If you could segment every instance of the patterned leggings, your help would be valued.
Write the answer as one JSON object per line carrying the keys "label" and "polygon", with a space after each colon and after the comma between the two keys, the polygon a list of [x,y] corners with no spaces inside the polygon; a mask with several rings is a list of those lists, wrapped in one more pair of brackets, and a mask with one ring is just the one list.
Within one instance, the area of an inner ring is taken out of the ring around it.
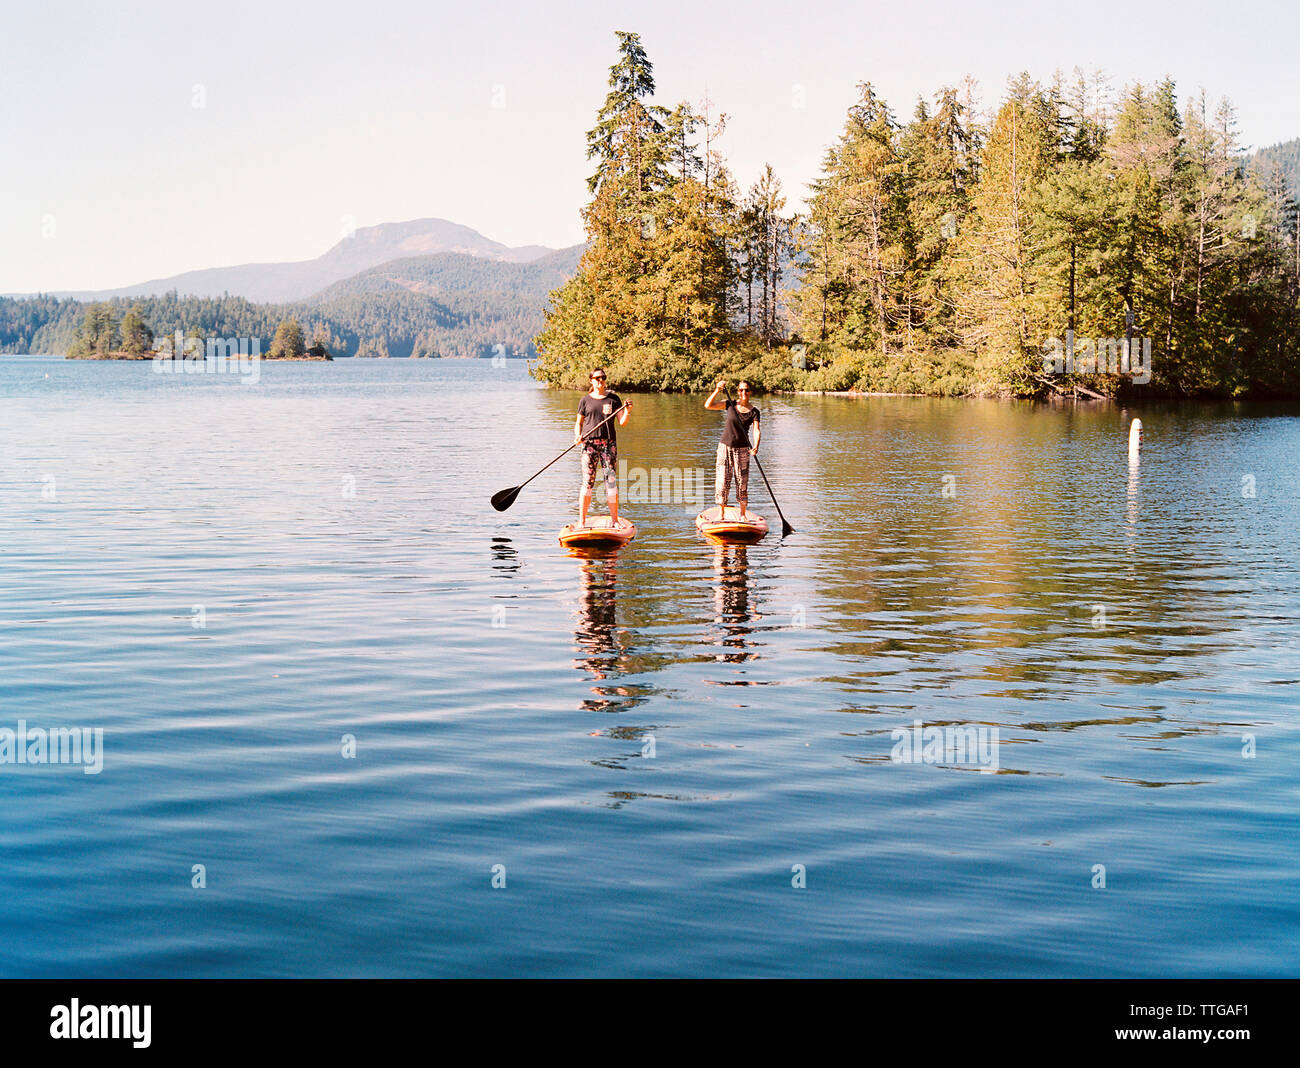
{"label": "patterned leggings", "polygon": [[730,485],[735,481],[738,499],[748,501],[748,479],[751,450],[747,448],[732,447],[719,443],[717,450],[715,474],[715,502],[720,508],[727,498]]}
{"label": "patterned leggings", "polygon": [[617,445],[607,439],[585,440],[581,452],[583,487],[584,493],[590,493],[594,486],[598,466],[603,467],[607,493],[617,492]]}

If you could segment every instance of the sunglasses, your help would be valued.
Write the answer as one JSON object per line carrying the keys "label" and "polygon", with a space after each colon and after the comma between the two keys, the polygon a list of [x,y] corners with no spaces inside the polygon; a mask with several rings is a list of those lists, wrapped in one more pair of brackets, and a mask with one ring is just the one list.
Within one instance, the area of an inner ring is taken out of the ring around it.
{"label": "sunglasses", "polygon": [[606,377],[604,375],[600,375],[596,376],[594,375],[590,377],[592,381],[605,381]]}

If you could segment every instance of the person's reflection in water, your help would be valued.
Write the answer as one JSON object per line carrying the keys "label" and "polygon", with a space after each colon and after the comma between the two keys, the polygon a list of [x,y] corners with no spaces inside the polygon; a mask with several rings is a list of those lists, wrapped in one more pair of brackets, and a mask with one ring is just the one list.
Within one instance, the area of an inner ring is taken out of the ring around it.
{"label": "person's reflection in water", "polygon": [[[580,654],[574,664],[599,683],[623,675],[627,656],[627,639],[616,622],[618,553],[587,553],[574,550],[571,555],[580,557],[581,592],[575,638]],[[596,685],[591,689],[595,697],[584,699],[581,708],[594,711],[609,711],[635,703],[626,687]]]}
{"label": "person's reflection in water", "polygon": [[717,654],[716,658],[725,662],[742,663],[757,655],[748,651],[747,636],[754,633],[750,623],[762,618],[751,609],[747,553],[747,546],[722,544],[714,547],[715,597],[715,624],[720,632],[717,643],[730,651]]}

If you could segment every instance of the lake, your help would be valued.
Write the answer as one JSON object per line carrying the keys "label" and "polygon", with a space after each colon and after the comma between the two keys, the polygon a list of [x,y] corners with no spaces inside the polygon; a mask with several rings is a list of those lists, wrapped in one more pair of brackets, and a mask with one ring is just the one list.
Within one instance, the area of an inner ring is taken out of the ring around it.
{"label": "lake", "polygon": [[[578,396],[538,388],[520,362],[392,360],[263,365],[255,385],[229,375],[156,375],[144,364],[0,356],[0,729],[102,731],[102,766],[0,763],[0,975],[11,977],[332,976],[1299,976],[1300,698],[1300,419],[1288,411],[1238,405],[1063,405],[911,398],[761,397],[764,468],[795,534],[786,540],[756,469],[750,506],[771,518],[775,533],[751,548],[708,545],[691,522],[710,498],[719,419],[698,396],[640,396],[619,439],[638,538],[617,554],[568,555],[555,535],[575,514],[579,464],[571,453],[525,489],[505,514],[488,506],[493,491],[520,483],[569,444]],[[1146,424],[1141,464],[1127,461],[1128,421]],[[689,499],[699,467],[707,500]]]}

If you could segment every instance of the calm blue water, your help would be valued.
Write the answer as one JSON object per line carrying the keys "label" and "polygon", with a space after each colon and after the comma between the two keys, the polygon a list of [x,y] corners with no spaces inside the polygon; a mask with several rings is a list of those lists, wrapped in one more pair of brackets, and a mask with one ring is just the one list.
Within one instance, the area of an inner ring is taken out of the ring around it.
{"label": "calm blue water", "polygon": [[[640,536],[616,557],[568,557],[554,541],[576,497],[576,461],[567,456],[498,515],[487,498],[531,474],[569,442],[577,396],[539,390],[517,363],[389,361],[267,366],[252,387],[228,376],[156,376],[147,365],[0,357],[0,726],[103,728],[104,770],[0,764],[0,976],[832,975],[907,976],[1299,976],[1300,552],[1300,418],[1240,407],[1076,408],[922,399],[764,398],[764,465],[796,535],[745,549],[713,549],[694,534],[692,502],[624,503]],[[639,397],[620,452],[633,465],[711,469],[718,424],[698,397]],[[998,769],[891,761],[892,730],[917,721],[998,728]],[[1127,419],[1145,420],[1146,446],[1138,469],[1126,462]],[[752,505],[776,519],[756,471]]]}

